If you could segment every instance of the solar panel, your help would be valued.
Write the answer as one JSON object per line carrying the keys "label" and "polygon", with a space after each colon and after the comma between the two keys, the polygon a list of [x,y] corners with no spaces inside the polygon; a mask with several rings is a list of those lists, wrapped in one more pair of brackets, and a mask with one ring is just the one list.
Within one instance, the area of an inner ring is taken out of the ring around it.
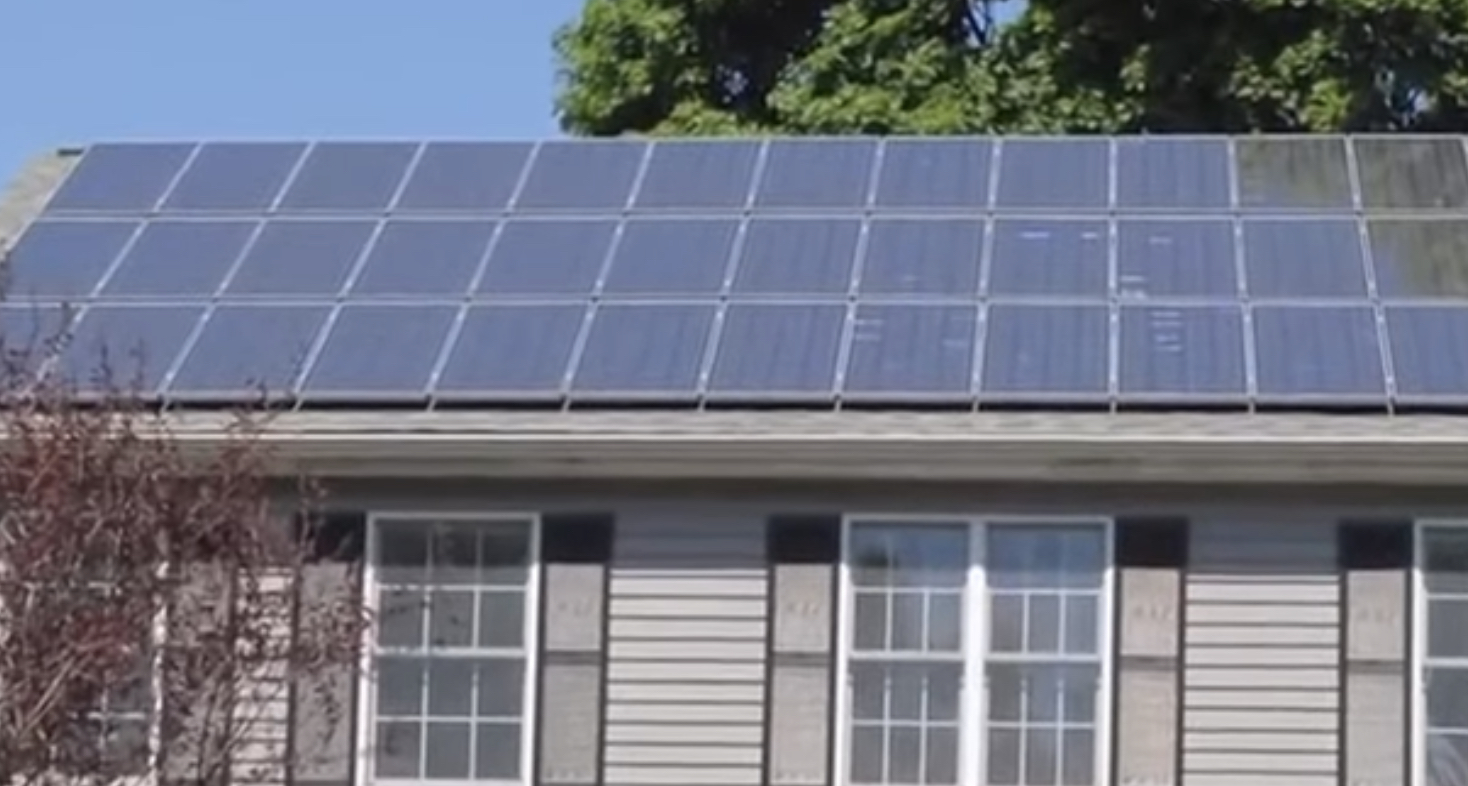
{"label": "solar panel", "polygon": [[981,396],[991,400],[1072,400],[1083,402],[1106,396],[1108,390],[1109,346],[1109,313],[1105,306],[1055,306],[996,304],[989,308],[986,319],[981,386]]}
{"label": "solar panel", "polygon": [[1339,138],[1303,137],[1240,137],[1235,142],[1235,168],[1237,172],[1239,207],[1247,209],[1261,209],[1285,211],[1300,210],[1313,211],[1352,208],[1353,200],[1344,139]]}
{"label": "solar panel", "polygon": [[76,298],[87,296],[94,290],[140,227],[136,222],[109,221],[39,220],[32,223],[21,236],[6,259],[4,278],[5,290],[15,295],[37,297]]}
{"label": "solar panel", "polygon": [[1435,138],[1395,137],[1391,138],[1359,138],[1354,140],[1363,208],[1372,209],[1447,209],[1468,207],[1468,163],[1461,138]]}
{"label": "solar panel", "polygon": [[1330,403],[1335,400],[1384,404],[1385,382],[1374,310],[1365,306],[1258,306],[1253,309],[1253,320],[1257,389],[1261,401],[1275,400]]}
{"label": "solar panel", "polygon": [[1444,219],[1405,218],[1401,219],[1367,219],[1367,228],[1377,291],[1383,298],[1466,298],[1468,293],[1468,221],[1460,218]]}
{"label": "solar panel", "polygon": [[756,163],[759,157],[760,143],[752,140],[680,140],[658,142],[653,146],[636,200],[636,208],[689,210],[743,207],[749,199]]}
{"label": "solar panel", "polygon": [[874,203],[881,208],[985,208],[989,205],[990,175],[993,144],[989,139],[890,139],[883,148]]}
{"label": "solar panel", "polygon": [[862,303],[857,306],[843,383],[843,396],[848,399],[944,399],[967,400],[971,397],[978,310],[972,305],[908,305]]}
{"label": "solar panel", "polygon": [[440,142],[427,144],[413,168],[395,206],[396,211],[480,212],[503,209],[509,202],[520,180],[534,145],[522,142]]}
{"label": "solar panel", "polygon": [[569,363],[586,314],[585,305],[573,303],[473,306],[468,309],[433,391],[435,397],[453,400],[551,399],[560,397],[566,380]]}
{"label": "solar panel", "polygon": [[732,291],[740,295],[801,296],[828,294],[846,294],[850,288],[855,257],[862,226],[858,219],[752,219],[746,228],[739,260],[735,268]]}
{"label": "solar panel", "polygon": [[860,292],[869,295],[975,295],[978,290],[983,241],[984,223],[976,219],[880,219],[870,222],[866,250],[860,270]]}
{"label": "solar panel", "polygon": [[572,400],[593,398],[664,399],[692,399],[696,394],[715,309],[712,304],[602,304],[594,313],[571,385]]}
{"label": "solar panel", "polygon": [[1150,297],[1185,296],[1234,298],[1239,292],[1233,225],[1230,220],[1186,219],[1182,220],[1121,220],[1118,224],[1117,291],[1123,297]]}
{"label": "solar panel", "polygon": [[1367,291],[1360,239],[1356,223],[1350,220],[1261,220],[1245,220],[1243,227],[1245,273],[1248,292],[1255,298],[1364,297]]}
{"label": "solar panel", "polygon": [[43,360],[62,341],[68,337],[67,330],[78,315],[76,308],[50,303],[28,302],[0,303],[0,349],[9,361],[14,361],[16,353],[24,353],[34,360]]}
{"label": "solar panel", "polygon": [[327,142],[315,145],[308,153],[279,204],[280,210],[299,211],[384,211],[392,202],[418,150],[417,144],[366,142]]}
{"label": "solar panel", "polygon": [[796,398],[829,399],[833,397],[837,360],[846,318],[845,304],[745,304],[730,304],[724,318],[708,384],[708,396],[711,400],[729,397],[752,397],[764,400]]}
{"label": "solar panel", "polygon": [[861,139],[778,139],[769,141],[761,179],[756,193],[755,206],[767,208],[854,208],[866,204],[876,145],[874,141]]}
{"label": "solar panel", "polygon": [[1103,220],[997,219],[994,225],[994,238],[986,288],[990,295],[1063,295],[1104,297],[1109,290],[1108,229]]}
{"label": "solar panel", "polygon": [[163,143],[118,143],[114,144],[99,144],[89,147],[49,201],[46,209],[53,211],[147,212],[155,208],[195,149],[193,144]]}
{"label": "solar panel", "polygon": [[562,220],[510,220],[505,223],[492,246],[477,291],[483,295],[589,295],[595,288],[601,275],[618,224],[611,220],[566,219]]}
{"label": "solar panel", "polygon": [[1003,140],[1000,147],[998,190],[995,203],[996,209],[1105,209],[1109,203],[1109,146],[1106,140],[1077,138],[1055,139],[1012,139]]}
{"label": "solar panel", "polygon": [[302,386],[302,397],[308,400],[327,398],[341,400],[383,399],[410,400],[425,397],[432,373],[460,308],[456,305],[346,305],[336,316]]}
{"label": "solar panel", "polygon": [[383,296],[461,296],[466,294],[483,261],[495,229],[494,222],[462,220],[415,220],[390,220],[384,225],[352,287],[353,295]]}
{"label": "solar panel", "polygon": [[157,306],[97,305],[88,308],[80,315],[71,339],[59,360],[58,369],[66,380],[84,389],[104,390],[151,395],[155,393],[204,312],[202,305]]}
{"label": "solar panel", "polygon": [[542,143],[532,159],[526,180],[515,204],[516,209],[529,210],[545,209],[566,210],[622,209],[628,202],[646,151],[646,143],[623,140],[584,141],[551,141]]}
{"label": "solar panel", "polygon": [[103,291],[108,296],[183,296],[206,298],[213,296],[259,226],[253,221],[215,221],[155,220],[145,225],[141,233],[109,277]]}
{"label": "solar panel", "polygon": [[296,381],[306,365],[331,309],[325,305],[220,305],[213,310],[167,388],[167,396],[185,400],[255,400],[262,397],[279,398],[294,395]]}
{"label": "solar panel", "polygon": [[1158,209],[1227,209],[1231,202],[1231,168],[1227,141],[1220,139],[1195,139],[1148,136],[1117,140],[1117,203],[1119,207]]}
{"label": "solar panel", "polygon": [[282,188],[306,150],[305,143],[210,143],[202,146],[171,190],[163,208],[172,211],[263,211],[273,205]]}
{"label": "solar panel", "polygon": [[223,294],[229,296],[333,296],[340,292],[378,225],[376,221],[340,219],[326,220],[285,219],[266,222],[229,279]]}
{"label": "solar panel", "polygon": [[1238,306],[1147,306],[1121,308],[1119,324],[1118,390],[1122,399],[1157,400],[1210,399],[1244,401],[1247,394],[1247,382],[1242,311]]}
{"label": "solar panel", "polygon": [[665,220],[630,220],[624,226],[602,285],[603,293],[619,295],[716,294],[723,288],[738,227],[737,219],[669,219]]}
{"label": "solar panel", "polygon": [[1396,398],[1405,402],[1454,400],[1460,402],[1468,398],[1468,309],[1461,306],[1397,306],[1385,308],[1385,315],[1394,375]]}

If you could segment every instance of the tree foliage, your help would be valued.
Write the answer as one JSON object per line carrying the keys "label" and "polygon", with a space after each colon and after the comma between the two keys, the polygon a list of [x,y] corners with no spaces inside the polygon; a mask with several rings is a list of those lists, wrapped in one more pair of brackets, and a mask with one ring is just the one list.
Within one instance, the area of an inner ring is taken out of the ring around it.
{"label": "tree foliage", "polygon": [[1457,130],[1463,127],[1468,99],[1468,4],[1452,0],[1031,0],[1006,25],[992,25],[996,0],[588,0],[580,17],[561,30],[554,41],[563,72],[558,108],[566,130],[583,134],[871,133],[1176,132]]}

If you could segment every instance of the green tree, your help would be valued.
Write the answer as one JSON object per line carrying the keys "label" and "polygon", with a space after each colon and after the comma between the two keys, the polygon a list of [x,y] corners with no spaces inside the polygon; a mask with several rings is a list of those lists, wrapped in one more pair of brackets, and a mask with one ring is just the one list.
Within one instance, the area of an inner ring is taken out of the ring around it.
{"label": "green tree", "polygon": [[1031,0],[1013,21],[995,28],[989,0],[588,0],[581,16],[559,32],[555,43],[562,70],[559,111],[565,129],[579,134],[875,133],[1462,130],[1468,105],[1468,3],[1453,0]]}

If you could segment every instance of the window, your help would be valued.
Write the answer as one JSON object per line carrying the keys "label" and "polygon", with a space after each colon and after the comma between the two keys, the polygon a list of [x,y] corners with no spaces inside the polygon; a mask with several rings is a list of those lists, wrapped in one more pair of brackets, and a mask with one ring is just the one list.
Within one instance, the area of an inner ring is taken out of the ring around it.
{"label": "window", "polygon": [[1420,657],[1419,688],[1415,693],[1421,700],[1418,729],[1425,777],[1420,781],[1431,786],[1468,783],[1468,526],[1423,526],[1419,538],[1420,572],[1417,647]]}
{"label": "window", "polygon": [[855,519],[847,525],[843,665],[845,670],[843,764],[851,784],[1030,786],[1084,786],[1104,780],[1105,698],[1109,628],[1109,523],[1078,522]]}
{"label": "window", "polygon": [[386,516],[372,521],[372,550],[367,588],[378,615],[373,635],[368,753],[373,781],[420,780],[520,783],[529,771],[531,691],[527,689],[533,666],[536,521],[526,518],[428,520]]}

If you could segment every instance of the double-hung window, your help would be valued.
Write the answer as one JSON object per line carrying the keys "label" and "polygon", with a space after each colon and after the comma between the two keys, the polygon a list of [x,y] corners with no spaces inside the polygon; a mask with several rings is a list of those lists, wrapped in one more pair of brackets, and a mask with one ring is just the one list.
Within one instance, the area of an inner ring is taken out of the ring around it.
{"label": "double-hung window", "polygon": [[1419,539],[1419,600],[1417,606],[1417,637],[1419,698],[1417,742],[1421,757],[1419,782],[1428,786],[1468,784],[1468,526],[1448,525],[1423,525]]}
{"label": "double-hung window", "polygon": [[1110,592],[1110,525],[1104,521],[902,519],[887,517],[850,519],[845,534],[843,665],[841,767],[852,785],[897,784],[923,786],[1086,786],[1104,781]]}
{"label": "double-hung window", "polygon": [[528,779],[533,700],[528,675],[534,674],[536,521],[531,517],[433,518],[373,517],[367,591],[377,613],[370,651],[366,750],[372,782],[427,781],[519,784]]}

